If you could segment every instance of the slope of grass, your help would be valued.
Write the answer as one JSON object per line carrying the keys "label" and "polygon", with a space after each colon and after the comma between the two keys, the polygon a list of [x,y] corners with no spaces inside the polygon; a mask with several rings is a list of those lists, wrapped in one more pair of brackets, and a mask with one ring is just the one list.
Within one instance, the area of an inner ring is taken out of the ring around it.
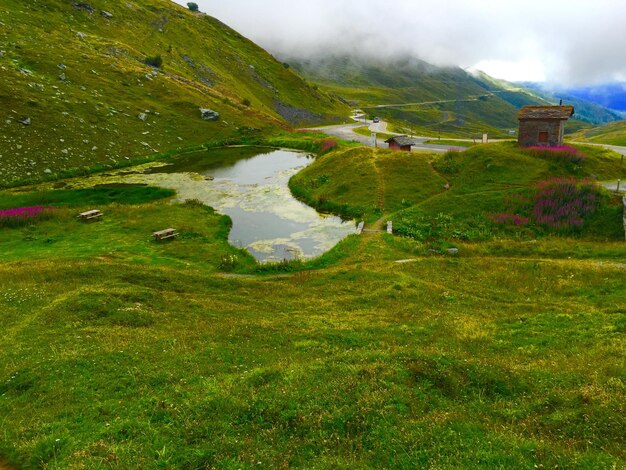
{"label": "slope of grass", "polygon": [[[441,132],[450,137],[475,137],[487,132],[494,137],[506,137],[506,130],[518,128],[517,111],[522,105],[545,104],[545,100],[524,89],[506,86],[493,79],[488,80],[483,76],[470,74],[459,68],[449,67],[437,67],[414,58],[391,58],[339,57],[331,55],[312,59],[287,59],[291,64],[310,80],[319,84],[322,89],[341,96],[348,100],[355,106],[376,114],[402,127],[415,126],[420,135],[436,135]],[[409,103],[424,103],[418,106],[396,108],[372,109],[377,105],[404,104]]]}
{"label": "slope of grass", "polygon": [[[626,176],[626,169],[620,165],[621,156],[614,152],[596,147],[583,146],[579,149],[587,156],[581,164],[565,163],[538,157],[526,150],[519,149],[515,143],[501,143],[474,147],[463,153],[449,153],[435,161],[435,168],[450,181],[451,189],[440,197],[435,197],[395,215],[398,220],[397,229],[399,233],[412,234],[418,238],[489,239],[495,236],[503,236],[502,230],[510,230],[508,236],[533,237],[538,235],[537,227],[504,227],[491,219],[494,214],[507,212],[510,200],[520,197],[528,197],[536,183],[553,177],[597,178],[601,180],[620,178]],[[587,221],[581,235],[606,239],[622,239],[623,227],[619,216],[620,206],[619,198],[605,194],[596,215]]]}
{"label": "slope of grass", "polygon": [[[3,417],[0,454],[18,468],[100,468],[105,465],[126,468],[284,467],[307,468],[454,467],[458,468],[543,467],[618,468],[623,465],[625,398],[623,360],[624,313],[622,299],[625,272],[622,263],[571,259],[554,260],[527,253],[520,258],[462,249],[463,257],[428,256],[425,245],[394,237],[354,237],[343,243],[352,245],[324,269],[280,277],[226,277],[214,275],[221,252],[229,252],[221,219],[199,207],[150,205],[110,207],[103,222],[83,226],[62,216],[33,230],[65,234],[56,249],[38,240],[21,239],[19,231],[2,232],[1,248],[11,245],[9,258],[1,265],[0,412]],[[169,244],[155,244],[145,239],[146,230],[172,221],[196,234]],[[621,260],[626,253],[622,244],[594,244],[594,252],[611,251]],[[551,240],[542,247],[572,256],[566,243]],[[413,257],[417,261],[398,265],[394,260]]]}
{"label": "slope of grass", "polygon": [[[25,2],[9,0],[0,6],[0,95],[6,114],[0,123],[0,182],[55,174],[67,169],[119,164],[128,160],[180,147],[247,136],[255,128],[261,135],[295,124],[334,121],[347,114],[347,107],[336,99],[315,89],[260,48],[217,20],[201,13],[193,13],[169,0],[135,0],[122,2],[95,0],[88,2],[93,11],[75,7],[73,2],[54,0]],[[221,113],[218,121],[203,121],[199,110],[202,106]],[[146,64],[147,57],[162,57],[162,64],[159,69]],[[25,118],[31,118],[28,127],[18,122]],[[101,15],[103,9],[114,16],[108,19]]]}
{"label": "slope of grass", "polygon": [[365,218],[372,221],[386,212],[393,212],[412,205],[443,190],[446,181],[436,174],[429,164],[430,155],[414,153],[397,152],[381,149],[360,147],[354,149],[337,151],[318,158],[314,164],[306,168],[291,179],[290,187],[295,196],[320,210],[332,212],[348,218]]}
{"label": "slope of grass", "polygon": [[626,121],[620,121],[588,129],[584,129],[569,136],[570,140],[588,141],[588,142],[622,146],[626,146]]}

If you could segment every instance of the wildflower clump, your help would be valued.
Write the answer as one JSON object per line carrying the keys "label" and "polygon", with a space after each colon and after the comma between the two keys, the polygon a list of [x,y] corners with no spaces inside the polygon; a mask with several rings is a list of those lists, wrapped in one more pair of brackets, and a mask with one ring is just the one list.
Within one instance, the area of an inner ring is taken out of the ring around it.
{"label": "wildflower clump", "polygon": [[42,206],[35,206],[31,207],[28,207],[0,210],[0,228],[6,228],[21,227],[44,218],[50,213],[51,208]]}
{"label": "wildflower clump", "polygon": [[597,183],[589,179],[579,180],[572,178],[553,178],[537,184],[533,200],[532,217],[537,225],[561,231],[566,231],[580,228],[584,223],[585,218],[593,214],[599,206],[600,190]]}
{"label": "wildflower clump", "polygon": [[336,141],[332,139],[325,139],[320,142],[320,152],[325,153],[333,149],[338,145]]}
{"label": "wildflower clump", "polygon": [[547,147],[545,146],[532,146],[525,149],[531,154],[531,155],[551,161],[567,164],[572,164],[579,165],[583,163],[586,157],[584,153],[581,152],[572,146],[562,145],[560,146]]}

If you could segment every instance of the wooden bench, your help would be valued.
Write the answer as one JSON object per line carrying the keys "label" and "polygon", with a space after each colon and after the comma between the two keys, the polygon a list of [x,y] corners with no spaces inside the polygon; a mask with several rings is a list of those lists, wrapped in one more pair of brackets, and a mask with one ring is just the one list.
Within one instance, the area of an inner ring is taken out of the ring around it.
{"label": "wooden bench", "polygon": [[100,210],[92,210],[84,212],[78,214],[77,218],[80,220],[86,221],[99,219],[103,215]]}
{"label": "wooden bench", "polygon": [[156,241],[166,240],[167,239],[175,238],[179,235],[178,234],[174,228],[169,228],[167,229],[155,232],[152,235]]}

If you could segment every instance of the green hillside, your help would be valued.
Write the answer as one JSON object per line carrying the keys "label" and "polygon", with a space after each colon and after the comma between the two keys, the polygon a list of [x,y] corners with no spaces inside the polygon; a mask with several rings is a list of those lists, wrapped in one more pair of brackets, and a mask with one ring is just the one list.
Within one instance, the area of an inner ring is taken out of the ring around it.
{"label": "green hillside", "polygon": [[[570,153],[537,152],[518,148],[514,142],[473,146],[465,152],[449,152],[442,156],[361,148],[327,154],[292,178],[290,185],[293,193],[310,205],[348,217],[358,217],[372,223],[384,215],[387,220],[393,220],[396,233],[426,242],[484,241],[500,237],[531,238],[549,236],[565,231],[543,224],[531,216],[541,203],[536,200],[538,188],[556,178],[558,188],[547,188],[555,194],[562,190],[569,195],[578,180],[593,193],[593,209],[580,226],[574,224],[566,229],[567,234],[592,240],[623,240],[622,205],[620,198],[598,187],[590,180],[611,181],[626,178],[626,169],[621,164],[621,154],[598,147],[579,146]],[[563,200],[554,201],[550,198],[546,204],[563,204],[568,207],[570,196],[565,195]],[[583,200],[585,188],[580,195]]]}
{"label": "green hillside", "polygon": [[626,146],[626,121],[620,121],[596,127],[582,130],[570,136],[570,140],[578,140],[611,145]]}
{"label": "green hillside", "polygon": [[[494,136],[505,137],[508,130],[516,128],[518,124],[516,116],[520,106],[546,103],[542,99],[523,90],[504,87],[484,74],[474,75],[456,67],[437,67],[415,58],[385,59],[369,59],[343,56],[337,57],[330,56],[308,60],[292,59],[287,60],[306,77],[328,91],[335,93],[350,101],[354,106],[363,108],[371,115],[377,115],[393,122],[399,127],[412,125],[416,133],[432,135],[438,132],[467,137],[479,135],[485,130]],[[393,107],[376,109],[371,107],[383,104],[406,104],[423,103],[412,106]]]}
{"label": "green hillside", "polygon": [[[87,3],[58,0],[5,0],[0,7],[0,98],[4,116],[0,123],[0,182],[50,175],[65,169],[104,164],[117,164],[139,156],[209,141],[219,141],[269,129],[286,128],[297,125],[337,121],[349,111],[344,104],[311,86],[256,45],[214,18],[201,13],[193,13],[168,0],[91,0]],[[220,115],[217,121],[201,120],[200,107],[217,111]]]}
{"label": "green hillside", "polygon": [[[524,105],[555,104],[559,101],[557,97],[491,77],[480,71],[469,73],[456,67],[437,67],[415,58],[386,59],[328,56],[311,59],[287,59],[290,63],[309,79],[319,84],[322,88],[345,98],[354,106],[363,108],[372,116],[377,115],[395,124],[398,131],[404,132],[403,128],[411,127],[415,133],[426,135],[454,135],[462,137],[476,137],[486,132],[495,137],[507,137],[509,131],[518,127],[517,112]],[[572,103],[576,108],[577,114],[567,127],[573,132],[590,123],[596,124],[620,119],[617,114],[600,106],[576,98]],[[409,106],[374,108],[378,105],[406,104],[421,103]]]}

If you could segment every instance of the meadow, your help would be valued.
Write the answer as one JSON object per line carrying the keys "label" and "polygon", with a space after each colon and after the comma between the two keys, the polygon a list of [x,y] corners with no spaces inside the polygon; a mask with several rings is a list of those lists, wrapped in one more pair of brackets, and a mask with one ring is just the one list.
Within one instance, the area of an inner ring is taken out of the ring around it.
{"label": "meadow", "polygon": [[[359,215],[371,224],[399,215],[415,222],[417,213],[435,218],[451,209],[451,231],[465,228],[469,237],[456,237],[446,231],[423,238],[370,232],[347,238],[319,260],[259,267],[250,255],[227,244],[229,219],[194,201],[170,204],[171,194],[155,188],[134,186],[85,190],[59,189],[43,196],[38,186],[0,192],[0,209],[41,203],[54,208],[47,216],[24,226],[0,228],[0,331],[0,462],[11,468],[619,468],[625,465],[626,377],[624,367],[626,244],[611,231],[606,212],[596,212],[601,229],[559,234],[528,226],[520,236],[487,217],[510,190],[523,191],[550,177],[612,176],[622,170],[614,154],[587,148],[582,168],[516,149],[508,144],[495,144],[439,157],[342,147],[324,155],[291,180],[296,196],[344,215]],[[155,243],[149,233],[174,224],[182,235],[170,243]],[[80,223],[74,216],[97,202],[104,215],[102,222]],[[489,231],[471,233],[471,219],[483,216]]]}

